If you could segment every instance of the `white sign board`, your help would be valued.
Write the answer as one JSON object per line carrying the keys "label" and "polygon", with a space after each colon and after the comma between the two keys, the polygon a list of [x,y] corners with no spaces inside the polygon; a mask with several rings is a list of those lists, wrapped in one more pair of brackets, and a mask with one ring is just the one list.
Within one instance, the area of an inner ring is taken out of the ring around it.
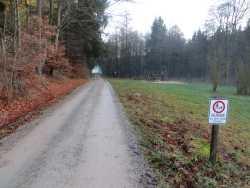
{"label": "white sign board", "polygon": [[209,117],[209,124],[219,125],[222,124],[226,124],[227,120],[229,104],[229,101],[225,99],[212,99],[210,100]]}

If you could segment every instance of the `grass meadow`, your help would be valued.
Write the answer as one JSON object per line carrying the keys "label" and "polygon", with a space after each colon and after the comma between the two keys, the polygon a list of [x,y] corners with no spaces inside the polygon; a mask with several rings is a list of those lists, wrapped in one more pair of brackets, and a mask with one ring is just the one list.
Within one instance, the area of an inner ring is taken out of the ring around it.
{"label": "grass meadow", "polygon": [[[217,93],[212,93],[211,85],[204,83],[155,83],[143,81],[127,80],[110,80],[138,134],[140,140],[141,146],[146,158],[155,170],[159,181],[159,187],[196,187],[200,188],[205,187],[250,187],[250,97],[246,96],[237,96],[235,87],[225,86],[219,87]],[[215,96],[223,96],[230,100],[230,106],[228,123],[220,128],[220,137],[218,161],[214,166],[208,161],[210,146],[210,137],[211,127],[208,123],[208,110],[209,98]]]}

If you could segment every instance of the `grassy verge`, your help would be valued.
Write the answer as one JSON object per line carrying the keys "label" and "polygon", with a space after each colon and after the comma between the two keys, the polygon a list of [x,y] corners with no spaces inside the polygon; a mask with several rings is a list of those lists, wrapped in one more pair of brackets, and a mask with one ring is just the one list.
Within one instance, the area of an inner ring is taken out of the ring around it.
{"label": "grassy verge", "polygon": [[159,187],[195,187],[199,188],[214,187],[229,187],[235,188],[250,187],[250,97],[236,96],[234,88],[230,87],[222,87],[216,95],[227,97],[230,101],[230,116],[228,125],[221,128],[220,137],[219,162],[214,166],[207,162],[209,154],[210,127],[207,123],[208,105],[208,98],[212,96],[211,86],[206,84],[158,84],[141,81],[121,80],[111,80],[111,83],[117,92],[131,120],[134,124],[141,136],[141,144],[146,158],[158,173],[159,177]]}

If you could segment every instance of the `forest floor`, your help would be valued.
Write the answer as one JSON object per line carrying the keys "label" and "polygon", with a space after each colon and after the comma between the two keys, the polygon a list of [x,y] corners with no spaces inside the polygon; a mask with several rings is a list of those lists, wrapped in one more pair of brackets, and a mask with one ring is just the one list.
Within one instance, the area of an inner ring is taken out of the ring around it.
{"label": "forest floor", "polygon": [[[123,80],[112,80],[110,81],[117,92],[121,101],[125,108],[139,135],[142,148],[146,158],[157,173],[159,182],[158,183],[159,187],[193,188],[218,187],[250,187],[250,97],[240,96],[236,95],[236,90],[232,87],[220,87],[217,94],[211,93],[211,85],[201,83],[185,84],[181,84],[173,82],[166,84],[141,81]],[[219,154],[219,158],[217,164],[213,166],[208,160],[210,148],[210,134],[211,128],[208,124],[208,110],[209,98],[214,95],[227,97],[230,101],[230,106],[229,121],[227,125],[221,127],[220,133]]]}
{"label": "forest floor", "polygon": [[50,78],[45,76],[40,78],[39,76],[34,76],[34,78],[29,80],[28,88],[28,92],[24,95],[9,101],[5,100],[0,100],[0,139],[6,136],[15,132],[15,130],[26,122],[32,119],[33,116],[39,113],[39,109],[40,110],[56,101],[62,97],[68,94],[81,85],[87,82],[87,80],[81,79],[71,79],[67,78],[61,79]]}

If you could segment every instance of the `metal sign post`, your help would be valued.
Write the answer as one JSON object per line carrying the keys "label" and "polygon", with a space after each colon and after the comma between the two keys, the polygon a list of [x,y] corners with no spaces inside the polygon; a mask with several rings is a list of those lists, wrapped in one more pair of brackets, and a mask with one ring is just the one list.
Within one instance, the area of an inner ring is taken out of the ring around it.
{"label": "metal sign post", "polygon": [[210,100],[209,115],[209,124],[213,125],[212,126],[211,140],[210,151],[210,155],[209,159],[212,163],[216,163],[218,145],[219,139],[219,131],[220,125],[226,124],[227,120],[229,104],[229,102],[227,99],[219,98],[214,98]]}

